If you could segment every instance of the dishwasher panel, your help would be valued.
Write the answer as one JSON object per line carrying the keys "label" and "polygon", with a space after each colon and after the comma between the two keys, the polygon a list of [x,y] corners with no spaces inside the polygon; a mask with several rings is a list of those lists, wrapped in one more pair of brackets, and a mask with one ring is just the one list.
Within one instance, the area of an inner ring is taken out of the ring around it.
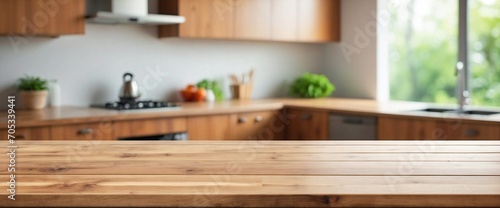
{"label": "dishwasher panel", "polygon": [[334,114],[330,114],[329,119],[329,140],[377,140],[377,117],[362,116],[346,115]]}

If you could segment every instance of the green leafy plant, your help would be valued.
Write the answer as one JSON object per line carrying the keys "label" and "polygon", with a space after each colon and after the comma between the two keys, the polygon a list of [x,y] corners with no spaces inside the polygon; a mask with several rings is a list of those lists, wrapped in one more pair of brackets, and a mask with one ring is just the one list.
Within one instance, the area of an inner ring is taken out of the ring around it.
{"label": "green leafy plant", "polygon": [[214,80],[209,80],[205,79],[197,83],[197,87],[199,88],[203,88],[207,90],[212,90],[215,96],[216,100],[216,101],[220,101],[224,100],[224,93],[218,83]]}
{"label": "green leafy plant", "polygon": [[39,77],[31,76],[26,76],[24,77],[19,79],[20,85],[19,83],[18,89],[22,91],[39,91],[48,90],[48,81]]}
{"label": "green leafy plant", "polygon": [[330,81],[325,75],[314,74],[310,73],[306,73],[294,81],[291,87],[290,91],[290,95],[305,98],[320,98],[329,96],[335,89],[334,85]]}

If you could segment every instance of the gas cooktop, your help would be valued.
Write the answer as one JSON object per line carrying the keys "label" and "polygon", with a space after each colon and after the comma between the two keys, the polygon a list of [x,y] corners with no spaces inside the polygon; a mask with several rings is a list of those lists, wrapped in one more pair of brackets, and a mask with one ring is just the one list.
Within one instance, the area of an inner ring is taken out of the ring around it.
{"label": "gas cooktop", "polygon": [[138,101],[122,102],[124,101],[110,102],[106,103],[103,105],[92,105],[92,107],[104,108],[108,109],[119,110],[127,110],[146,109],[167,108],[177,108],[181,106],[179,105],[171,102],[157,101],[148,100],[144,101]]}

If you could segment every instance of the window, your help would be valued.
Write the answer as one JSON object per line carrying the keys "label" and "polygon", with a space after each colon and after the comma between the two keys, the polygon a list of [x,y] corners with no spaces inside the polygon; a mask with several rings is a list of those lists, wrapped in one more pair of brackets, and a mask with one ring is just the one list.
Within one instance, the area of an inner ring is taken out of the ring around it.
{"label": "window", "polygon": [[[389,48],[390,96],[391,100],[401,100],[442,103],[456,103],[456,83],[457,79],[455,75],[456,65],[461,50],[468,48],[466,59],[468,63],[468,87],[471,94],[471,105],[490,106],[500,106],[500,0],[469,0],[464,4],[459,4],[459,0],[388,0],[390,4],[397,5],[396,9],[390,10],[391,16],[388,26],[389,34],[388,40]],[[467,25],[468,31],[460,34],[458,25]],[[468,47],[459,47],[460,44],[467,44]],[[460,8],[467,6],[467,10]],[[464,18],[468,15],[469,21]],[[463,39],[458,37],[469,37]]]}

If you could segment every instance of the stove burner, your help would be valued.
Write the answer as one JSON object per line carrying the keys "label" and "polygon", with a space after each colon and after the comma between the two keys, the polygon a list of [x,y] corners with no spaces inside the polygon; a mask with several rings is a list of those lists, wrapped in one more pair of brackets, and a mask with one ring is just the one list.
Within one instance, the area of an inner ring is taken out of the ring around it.
{"label": "stove burner", "polygon": [[[170,108],[179,107],[179,105],[170,102],[156,101],[147,100],[147,101],[126,102],[119,101],[117,102],[109,102],[104,105],[104,108],[108,109],[121,110],[145,109],[162,108]],[[100,106],[96,106],[99,107],[103,107],[102,105]]]}

